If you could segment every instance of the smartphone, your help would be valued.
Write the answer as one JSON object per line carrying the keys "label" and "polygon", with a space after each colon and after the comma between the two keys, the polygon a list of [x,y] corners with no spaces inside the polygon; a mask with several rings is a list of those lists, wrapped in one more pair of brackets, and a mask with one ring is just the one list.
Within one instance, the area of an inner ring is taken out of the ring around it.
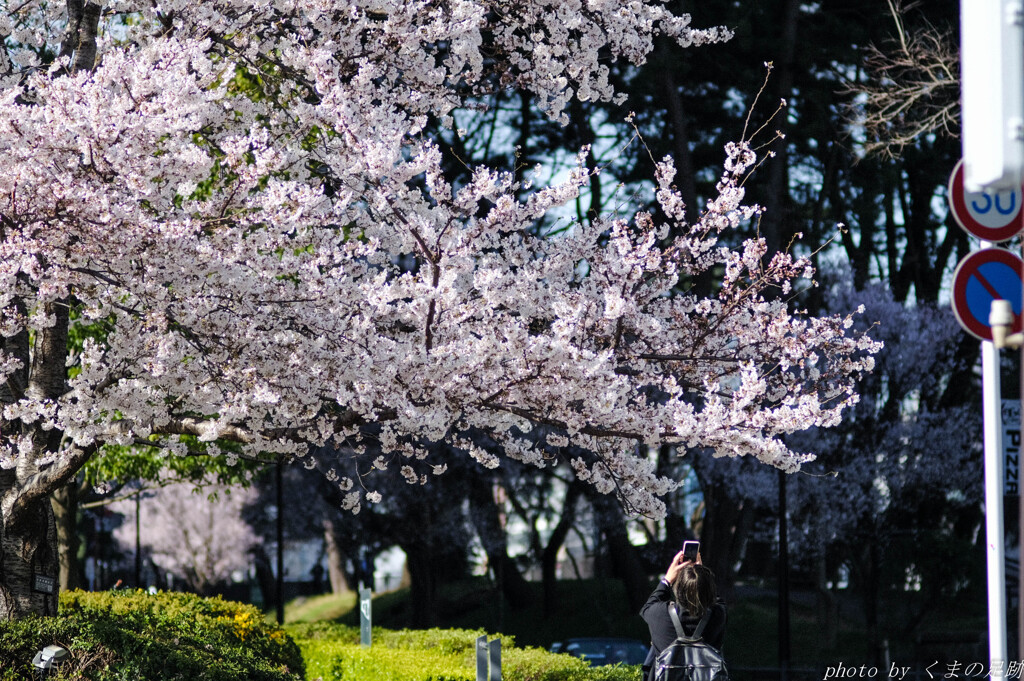
{"label": "smartphone", "polygon": [[685,541],[683,547],[684,560],[696,562],[698,556],[700,543],[697,541]]}

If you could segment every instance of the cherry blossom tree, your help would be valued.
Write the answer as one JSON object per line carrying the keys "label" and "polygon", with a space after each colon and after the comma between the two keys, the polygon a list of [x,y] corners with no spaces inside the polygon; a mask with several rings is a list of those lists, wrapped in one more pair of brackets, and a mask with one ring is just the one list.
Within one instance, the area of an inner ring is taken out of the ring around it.
{"label": "cherry blossom tree", "polygon": [[235,571],[246,570],[250,563],[249,551],[258,541],[255,531],[242,519],[242,509],[257,498],[256,490],[251,487],[229,487],[222,485],[211,485],[199,488],[190,483],[176,483],[154,489],[137,507],[134,499],[111,503],[111,509],[124,514],[125,522],[114,530],[114,536],[123,548],[134,551],[137,526],[141,545],[158,567],[177,576],[192,590],[198,593],[207,593],[215,586],[228,580]]}
{"label": "cherry blossom tree", "polygon": [[[759,161],[749,134],[727,148],[717,194],[687,223],[671,159],[660,161],[654,181],[659,215],[627,209],[551,227],[600,169],[586,166],[587,148],[561,182],[539,187],[512,169],[474,167],[467,182],[451,183],[441,168],[442,143],[430,130],[453,128],[455,112],[481,110],[495,91],[526,91],[551,119],[566,123],[567,101],[613,99],[605,59],[641,63],[659,34],[686,46],[724,40],[725,28],[699,30],[652,0],[415,0],[113,1],[107,5],[71,0],[65,6],[30,0],[4,6],[0,30],[5,37],[0,113],[0,398],[0,618],[56,612],[56,599],[34,577],[57,573],[49,497],[105,445],[150,447],[175,457],[194,453],[260,460],[307,458],[309,447],[329,445],[363,458],[371,437],[374,455],[352,476],[329,470],[351,511],[381,499],[368,472],[391,466],[416,485],[445,467],[430,460],[428,443],[442,441],[490,466],[507,457],[543,466],[552,449],[587,452],[570,458],[576,475],[637,513],[658,515],[673,480],[658,476],[636,445],[670,443],[713,448],[718,456],[749,456],[791,472],[811,457],[787,448],[781,436],[812,426],[833,426],[856,397],[853,379],[870,366],[874,342],[853,330],[850,317],[808,315],[786,304],[793,287],[812,275],[808,262],[782,253],[766,258],[764,240],[752,239],[733,251],[718,244],[719,235],[761,215],[744,201],[743,180]],[[709,271],[719,282],[711,298],[688,294],[687,283]],[[543,448],[526,436],[539,423],[553,430]],[[486,432],[497,445],[485,453],[466,434]]]}

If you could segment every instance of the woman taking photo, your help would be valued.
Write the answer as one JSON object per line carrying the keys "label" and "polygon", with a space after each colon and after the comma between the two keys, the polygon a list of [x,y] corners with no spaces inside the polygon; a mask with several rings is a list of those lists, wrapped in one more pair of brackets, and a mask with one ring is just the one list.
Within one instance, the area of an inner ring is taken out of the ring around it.
{"label": "woman taking photo", "polygon": [[713,572],[703,565],[699,553],[695,561],[687,559],[681,550],[673,559],[667,571],[639,613],[649,627],[652,646],[644,666],[645,679],[653,678],[653,662],[662,651],[674,642],[677,636],[669,609],[674,607],[686,635],[691,637],[706,614],[708,618],[700,639],[719,650],[723,644],[727,617],[725,603],[718,597]]}

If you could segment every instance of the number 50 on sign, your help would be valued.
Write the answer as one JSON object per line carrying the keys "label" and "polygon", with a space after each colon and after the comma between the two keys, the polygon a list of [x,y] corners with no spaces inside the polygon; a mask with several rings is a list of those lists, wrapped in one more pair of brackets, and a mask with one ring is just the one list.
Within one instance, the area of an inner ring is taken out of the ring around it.
{"label": "number 50 on sign", "polygon": [[948,201],[955,220],[968,233],[982,240],[992,242],[1000,242],[1008,240],[1020,233],[1024,224],[1024,212],[1022,208],[1024,197],[1020,188],[1013,190],[996,193],[970,192],[965,189],[963,161],[957,163],[950,177],[948,187]]}

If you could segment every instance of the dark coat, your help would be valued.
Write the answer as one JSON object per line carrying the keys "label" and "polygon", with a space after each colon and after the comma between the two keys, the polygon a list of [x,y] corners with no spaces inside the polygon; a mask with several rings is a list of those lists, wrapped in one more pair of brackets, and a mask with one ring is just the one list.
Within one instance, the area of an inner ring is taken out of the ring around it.
{"label": "dark coat", "polygon": [[[671,587],[661,580],[639,613],[649,627],[652,647],[644,665],[646,678],[647,671],[657,656],[676,639],[676,633],[668,609],[668,604],[675,602]],[[725,603],[720,598],[712,607],[710,617],[702,636],[702,640],[720,650],[723,646],[727,615]],[[689,614],[683,607],[677,609],[685,633],[689,636],[693,634],[701,618]]]}

